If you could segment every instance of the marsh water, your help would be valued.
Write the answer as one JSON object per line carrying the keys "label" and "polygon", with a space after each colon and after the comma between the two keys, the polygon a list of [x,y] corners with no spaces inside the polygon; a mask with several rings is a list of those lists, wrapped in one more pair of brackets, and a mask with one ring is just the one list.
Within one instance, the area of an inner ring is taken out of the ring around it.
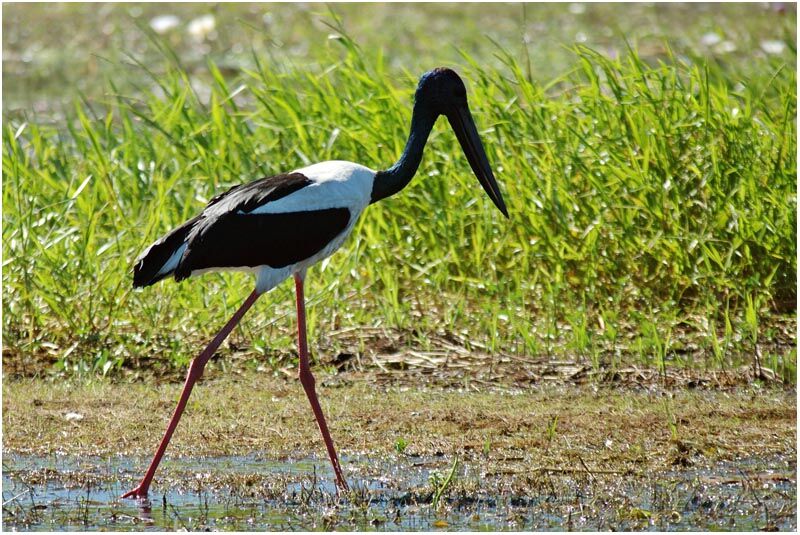
{"label": "marsh water", "polygon": [[721,462],[707,468],[685,467],[654,474],[616,474],[580,472],[485,473],[477,463],[458,462],[451,458],[393,455],[388,458],[350,457],[343,460],[353,491],[346,497],[337,496],[329,466],[321,459],[289,459],[278,463],[254,456],[167,459],[146,503],[117,498],[134,484],[147,459],[5,455],[3,462],[3,530],[13,530],[370,530],[568,530],[632,529],[657,530],[720,529],[725,530],[796,529],[796,467],[794,459],[778,458]]}

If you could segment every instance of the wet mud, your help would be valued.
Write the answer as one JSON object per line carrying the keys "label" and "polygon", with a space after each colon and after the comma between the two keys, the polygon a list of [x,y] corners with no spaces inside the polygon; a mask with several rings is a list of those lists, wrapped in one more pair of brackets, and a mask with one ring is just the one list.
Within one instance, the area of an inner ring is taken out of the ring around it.
{"label": "wet mud", "polygon": [[353,490],[345,496],[336,493],[330,468],[324,460],[308,458],[273,461],[257,455],[168,459],[148,501],[120,500],[119,496],[134,484],[148,460],[117,457],[33,456],[6,454],[3,463],[3,530],[353,530],[400,531],[435,530],[796,530],[796,466],[793,457],[747,458],[649,473],[615,473],[578,465],[574,470],[525,467],[489,472],[486,463],[459,460],[445,455],[428,457],[404,455],[346,457],[342,460]]}

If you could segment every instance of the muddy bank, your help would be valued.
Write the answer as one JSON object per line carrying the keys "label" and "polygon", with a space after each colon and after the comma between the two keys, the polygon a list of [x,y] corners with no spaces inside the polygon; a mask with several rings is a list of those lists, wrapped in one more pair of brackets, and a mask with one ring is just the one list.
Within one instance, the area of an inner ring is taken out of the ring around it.
{"label": "muddy bank", "polygon": [[[171,459],[165,466],[164,473],[149,502],[142,504],[116,498],[135,480],[137,461],[121,458],[57,456],[41,457],[7,455],[3,475],[5,528],[28,529],[201,530],[416,530],[623,530],[746,530],[769,529],[792,530],[796,527],[796,481],[793,464],[782,457],[740,459],[735,462],[717,462],[703,468],[678,467],[653,474],[616,474],[608,471],[558,470],[487,472],[481,462],[460,463],[457,458],[402,455],[343,457],[353,489],[346,497],[333,493],[331,469],[312,458],[277,462],[251,456]],[[444,474],[454,476],[443,484]]]}
{"label": "muddy bank", "polygon": [[[506,467],[511,457],[534,467],[568,467],[590,459],[595,468],[632,471],[662,469],[700,459],[721,460],[745,456],[793,453],[796,442],[796,400],[794,390],[754,387],[725,390],[612,389],[589,386],[545,386],[529,389],[477,390],[398,387],[380,387],[362,381],[330,387],[321,376],[319,394],[338,448],[345,455],[401,453],[409,455],[459,454],[465,461],[484,457]],[[181,387],[176,384],[49,383],[29,379],[3,382],[3,447],[5,453],[145,456],[152,452],[173,409]],[[321,454],[321,440],[303,391],[296,379],[253,374],[204,380],[194,392],[167,455],[240,455],[258,451],[268,458]]]}
{"label": "muddy bank", "polygon": [[[319,394],[347,475],[357,493],[337,498],[324,448],[302,388],[292,375],[253,373],[239,375],[212,373],[197,386],[152,488],[157,520],[115,497],[136,483],[160,438],[182,387],[175,383],[54,382],[28,379],[3,381],[4,522],[7,527],[59,529],[87,522],[85,528],[143,529],[312,529],[337,527],[347,529],[794,529],[796,513],[796,396],[794,390],[756,384],[732,388],[665,388],[654,382],[647,387],[615,388],[593,385],[542,384],[529,388],[457,388],[382,386],[376,381],[318,373]],[[454,476],[435,502],[436,491],[452,470]]]}

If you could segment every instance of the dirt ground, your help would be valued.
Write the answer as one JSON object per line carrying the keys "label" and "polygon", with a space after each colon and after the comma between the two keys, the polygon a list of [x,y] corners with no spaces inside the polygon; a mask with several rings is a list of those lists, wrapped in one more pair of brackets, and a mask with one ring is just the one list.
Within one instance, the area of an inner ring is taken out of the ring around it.
{"label": "dirt ground", "polygon": [[[663,388],[656,382],[647,387],[611,387],[593,385],[545,384],[530,388],[461,388],[411,387],[404,385],[381,386],[378,378],[343,379],[318,373],[318,392],[337,446],[344,455],[362,453],[392,453],[404,442],[403,454],[459,454],[463,457],[494,460],[500,469],[509,469],[504,459],[513,457],[532,467],[577,468],[588,462],[594,469],[627,471],[667,469],[677,463],[734,458],[738,456],[794,453],[796,441],[796,399],[795,390],[758,385],[723,388]],[[179,384],[113,383],[109,382],[59,383],[27,379],[3,382],[3,451],[42,455],[53,452],[87,455],[147,455],[153,450],[174,407],[181,388]],[[207,378],[197,386],[168,452],[173,455],[228,455],[259,451],[276,456],[322,453],[321,440],[303,390],[295,378],[257,372]]]}
{"label": "dirt ground", "polygon": [[[591,528],[595,529],[698,528],[794,529],[796,513],[796,391],[773,382],[752,381],[747,370],[724,374],[676,373],[667,376],[638,368],[602,382],[575,371],[576,365],[551,363],[541,369],[544,379],[525,387],[471,382],[461,387],[444,387],[423,379],[425,366],[396,370],[384,365],[374,372],[338,371],[331,365],[316,370],[318,392],[347,477],[358,487],[365,484],[363,501],[351,496],[351,508],[337,509],[341,517],[376,499],[375,481],[392,492],[390,502],[415,520],[414,511],[439,511],[422,525],[433,530],[444,517],[466,529],[477,529],[490,513],[501,514],[498,499],[512,505],[491,529]],[[202,484],[206,490],[279,504],[294,504],[293,485],[314,485],[317,477],[263,471],[270,462],[309,459],[327,471],[324,447],[295,370],[225,372],[213,366],[195,389],[153,484],[173,501]],[[182,388],[175,381],[58,381],[26,378],[3,381],[3,454],[10,457],[82,463],[88,469],[15,469],[3,476],[28,486],[57,481],[66,488],[110,488],[111,510],[98,512],[98,525],[120,528],[114,497],[134,484],[151,457]],[[332,525],[323,513],[335,500],[327,491],[312,499],[314,512],[303,529],[340,526],[349,529],[376,528],[340,518]],[[416,469],[446,475],[455,461],[461,475],[449,487],[438,510],[432,503],[436,481],[408,479]],[[61,517],[45,525],[35,509],[19,510],[13,520],[19,527],[68,525]],[[223,513],[216,525],[207,518],[191,528],[244,529]],[[233,472],[208,457],[250,460],[247,470]],[[258,517],[267,529],[279,529],[272,512]],[[126,466],[96,478],[97,469],[121,462]],[[482,515],[464,513],[464,507],[487,507]],[[395,514],[378,508],[380,523]],[[416,529],[417,524],[399,524],[404,529]]]}

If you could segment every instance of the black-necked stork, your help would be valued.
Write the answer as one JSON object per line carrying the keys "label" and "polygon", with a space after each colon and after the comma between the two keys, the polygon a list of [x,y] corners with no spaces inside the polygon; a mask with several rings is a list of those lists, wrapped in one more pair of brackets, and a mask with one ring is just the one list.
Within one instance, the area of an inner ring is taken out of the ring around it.
{"label": "black-necked stork", "polygon": [[203,352],[191,362],[180,399],[150,466],[139,485],[122,497],[145,498],[156,469],[182,414],[194,384],[201,375],[206,363],[257,298],[292,275],[295,282],[298,325],[299,378],[310,402],[335,473],[338,487],[347,490],[347,486],[315,390],[315,381],[310,370],[306,336],[304,293],[304,280],[308,267],[329,256],[340,247],[367,206],[396,193],[408,184],[418,169],[426,141],[439,115],[446,116],[480,183],[499,210],[508,218],[507,211],[468,107],[465,85],[452,69],[438,68],[423,74],[416,90],[409,138],[399,159],[390,169],[377,172],[359,164],[343,161],[328,161],[234,187],[212,199],[201,213],[152,244],[135,262],[133,281],[134,287],[145,287],[171,275],[178,281],[208,271],[232,269],[255,272],[257,278],[255,289]]}

